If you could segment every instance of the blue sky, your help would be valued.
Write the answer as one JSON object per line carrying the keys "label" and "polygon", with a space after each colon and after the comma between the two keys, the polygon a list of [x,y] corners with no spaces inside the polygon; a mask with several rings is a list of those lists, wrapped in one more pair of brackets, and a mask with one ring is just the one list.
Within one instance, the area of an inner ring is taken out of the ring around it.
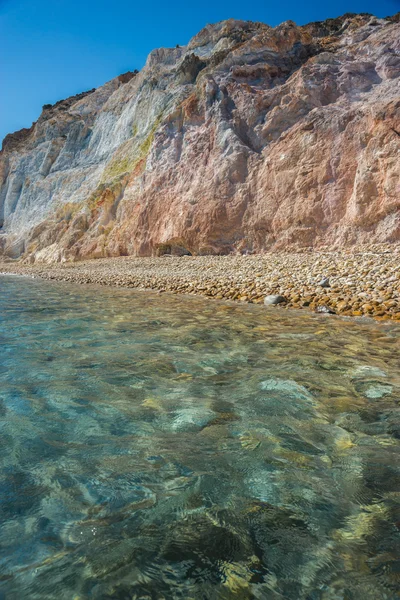
{"label": "blue sky", "polygon": [[229,18],[262,21],[274,26],[289,18],[300,24],[337,16],[346,12],[370,12],[378,16],[387,16],[400,10],[400,0],[341,0],[268,2],[260,0],[206,0],[196,3],[179,0],[139,2],[119,0],[0,0],[0,28],[1,50],[0,73],[0,140],[8,133],[30,125],[39,115],[43,104],[55,101],[102,84],[120,73],[142,67],[149,52],[155,47],[183,45],[206,24]]}

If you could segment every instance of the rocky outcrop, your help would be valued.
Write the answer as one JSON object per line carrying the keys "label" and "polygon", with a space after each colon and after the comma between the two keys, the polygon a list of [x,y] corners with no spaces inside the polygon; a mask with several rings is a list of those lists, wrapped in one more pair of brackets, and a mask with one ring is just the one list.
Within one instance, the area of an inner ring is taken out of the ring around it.
{"label": "rocky outcrop", "polygon": [[275,249],[380,243],[400,240],[400,24],[397,16],[381,19],[361,13],[299,27],[289,21],[273,29],[266,24],[230,20],[207,26],[184,47],[154,50],[142,71],[124,74],[97,89],[45,107],[38,121],[31,128],[5,137],[0,158],[0,252],[32,262],[70,260],[102,256],[255,252]]}

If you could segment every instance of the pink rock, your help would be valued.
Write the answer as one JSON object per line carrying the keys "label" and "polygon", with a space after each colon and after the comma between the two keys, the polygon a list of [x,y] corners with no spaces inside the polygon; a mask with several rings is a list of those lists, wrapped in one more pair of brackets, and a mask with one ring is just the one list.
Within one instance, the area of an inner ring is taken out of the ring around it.
{"label": "pink rock", "polygon": [[96,90],[45,108],[36,124],[5,139],[0,157],[0,246],[5,254],[49,261],[132,254],[147,255],[169,252],[199,254],[241,252],[261,252],[265,250],[324,246],[333,248],[366,243],[393,242],[400,239],[400,62],[400,24],[397,19],[376,19],[367,15],[346,16],[300,27],[289,21],[273,29],[265,24],[230,20],[206,27],[185,47],[153,51],[142,71],[118,77]]}

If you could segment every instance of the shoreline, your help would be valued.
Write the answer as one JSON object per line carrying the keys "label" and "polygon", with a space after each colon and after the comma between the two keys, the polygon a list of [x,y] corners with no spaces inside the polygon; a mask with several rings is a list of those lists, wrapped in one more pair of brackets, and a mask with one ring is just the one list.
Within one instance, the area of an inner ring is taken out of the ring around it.
{"label": "shoreline", "polygon": [[219,300],[231,300],[264,305],[265,297],[271,295],[282,296],[286,301],[276,305],[277,309],[292,308],[331,313],[346,316],[369,316],[381,320],[391,320],[400,321],[400,246],[395,245],[354,252],[348,250],[338,251],[287,252],[242,256],[200,256],[122,257],[94,259],[71,263],[39,264],[28,265],[8,260],[0,262],[0,273],[6,275],[23,275],[51,280],[96,284],[182,294],[198,295]]}

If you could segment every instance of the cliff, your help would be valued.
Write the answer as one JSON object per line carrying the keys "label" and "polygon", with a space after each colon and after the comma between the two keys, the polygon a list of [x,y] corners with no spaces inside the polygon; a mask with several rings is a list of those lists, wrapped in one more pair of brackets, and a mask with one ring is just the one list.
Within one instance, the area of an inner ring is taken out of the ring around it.
{"label": "cliff", "polygon": [[400,25],[398,15],[382,20],[366,14],[350,15],[300,27],[289,21],[273,28],[265,24],[230,20],[205,27],[187,46],[152,51],[142,71],[124,74],[98,88],[45,107],[31,128],[6,136],[0,156],[0,252],[8,256],[47,262],[105,256],[159,254],[164,252],[202,254],[263,251],[275,249],[366,244],[400,240]]}

